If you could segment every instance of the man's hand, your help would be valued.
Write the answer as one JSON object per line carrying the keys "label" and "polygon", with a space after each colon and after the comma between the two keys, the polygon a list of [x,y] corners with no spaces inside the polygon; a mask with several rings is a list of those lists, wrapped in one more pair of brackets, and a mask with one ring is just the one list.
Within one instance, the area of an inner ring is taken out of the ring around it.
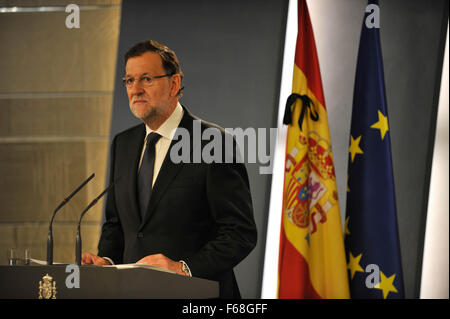
{"label": "man's hand", "polygon": [[174,261],[167,257],[162,254],[152,254],[154,255],[149,255],[143,258],[136,263],[142,263],[167,269],[181,275],[186,275],[182,270],[182,263],[180,262]]}
{"label": "man's hand", "polygon": [[85,253],[87,252],[83,253],[82,254],[82,262],[81,260],[82,265],[86,265],[90,264],[102,266],[105,265],[110,265],[110,262],[103,258],[98,256],[91,253]]}

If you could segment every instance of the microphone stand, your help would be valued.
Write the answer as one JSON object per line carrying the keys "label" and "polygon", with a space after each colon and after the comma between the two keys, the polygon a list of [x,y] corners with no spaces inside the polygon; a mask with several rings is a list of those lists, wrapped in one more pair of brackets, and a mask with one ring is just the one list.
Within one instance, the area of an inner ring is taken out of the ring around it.
{"label": "microphone stand", "polygon": [[69,200],[95,176],[95,173],[94,173],[89,177],[74,191],[66,198],[62,201],[54,211],[51,218],[49,225],[48,235],[47,242],[47,265],[52,265],[53,263],[53,244],[52,225],[53,221],[56,214],[63,206],[69,202]]}
{"label": "microphone stand", "polygon": [[81,265],[81,261],[82,243],[80,227],[81,227],[81,223],[82,219],[86,212],[96,204],[98,200],[106,194],[113,186],[113,184],[110,184],[104,191],[89,204],[81,214],[79,220],[77,228],[76,243],[76,264],[80,266]]}

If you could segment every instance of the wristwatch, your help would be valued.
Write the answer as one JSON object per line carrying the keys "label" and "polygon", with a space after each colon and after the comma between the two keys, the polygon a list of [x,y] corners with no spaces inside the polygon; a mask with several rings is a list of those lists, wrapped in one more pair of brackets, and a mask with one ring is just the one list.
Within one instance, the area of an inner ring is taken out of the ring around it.
{"label": "wristwatch", "polygon": [[185,262],[185,261],[182,260],[178,261],[182,263],[182,270],[185,274],[187,276],[192,277],[191,271],[190,270],[188,266]]}

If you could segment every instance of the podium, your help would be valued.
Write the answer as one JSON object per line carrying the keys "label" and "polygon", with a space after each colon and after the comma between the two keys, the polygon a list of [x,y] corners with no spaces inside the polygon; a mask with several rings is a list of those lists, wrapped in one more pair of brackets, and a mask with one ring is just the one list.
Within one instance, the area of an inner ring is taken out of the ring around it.
{"label": "podium", "polygon": [[193,277],[188,277],[161,271],[143,268],[118,269],[114,267],[88,266],[79,266],[79,288],[69,288],[74,281],[67,277],[76,273],[69,269],[66,273],[66,265],[54,265],[50,266],[0,266],[0,299],[48,299],[52,298],[59,299],[145,299],[149,298],[166,299],[194,299],[219,298],[219,282]]}

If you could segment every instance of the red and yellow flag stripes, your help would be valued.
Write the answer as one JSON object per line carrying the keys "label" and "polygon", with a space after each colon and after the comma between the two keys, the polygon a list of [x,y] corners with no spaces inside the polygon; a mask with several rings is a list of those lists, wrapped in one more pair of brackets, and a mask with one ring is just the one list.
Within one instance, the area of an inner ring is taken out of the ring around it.
{"label": "red and yellow flag stripes", "polygon": [[285,172],[283,196],[283,208],[280,243],[278,293],[278,298],[349,298],[349,293],[344,245],[329,130],[318,60],[313,32],[305,0],[298,0],[298,31],[292,90],[293,94],[289,97],[285,117],[285,124],[289,123],[286,147]]}

